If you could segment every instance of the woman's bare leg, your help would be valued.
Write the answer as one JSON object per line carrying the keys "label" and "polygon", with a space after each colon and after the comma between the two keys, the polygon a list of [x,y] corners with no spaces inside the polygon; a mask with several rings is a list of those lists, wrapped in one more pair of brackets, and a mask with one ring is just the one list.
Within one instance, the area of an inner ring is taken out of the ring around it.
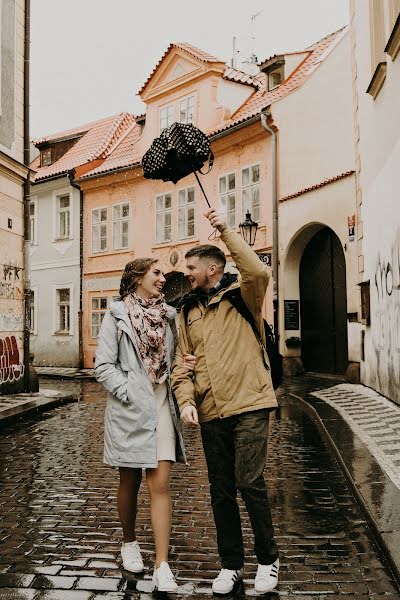
{"label": "woman's bare leg", "polygon": [[171,516],[172,510],[170,492],[170,477],[172,462],[168,461],[159,461],[157,468],[149,469],[146,470],[146,481],[150,496],[151,502],[151,514],[152,526],[155,542],[156,556],[155,565],[157,569],[162,561],[168,562],[168,555],[171,525]]}
{"label": "woman's bare leg", "polygon": [[136,534],[135,529],[137,506],[137,497],[142,477],[142,473],[141,469],[137,469],[124,467],[119,467],[120,481],[118,492],[118,498],[117,502],[119,515],[123,532],[123,538],[125,544],[136,540]]}

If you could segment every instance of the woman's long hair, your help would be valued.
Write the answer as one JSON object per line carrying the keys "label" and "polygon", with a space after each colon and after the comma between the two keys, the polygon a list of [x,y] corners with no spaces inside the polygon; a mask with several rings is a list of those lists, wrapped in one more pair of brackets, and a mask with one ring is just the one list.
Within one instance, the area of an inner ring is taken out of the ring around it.
{"label": "woman's long hair", "polygon": [[120,296],[120,300],[123,300],[126,296],[135,291],[141,278],[149,271],[152,265],[159,260],[155,258],[138,258],[127,263],[124,270],[121,280],[119,292]]}

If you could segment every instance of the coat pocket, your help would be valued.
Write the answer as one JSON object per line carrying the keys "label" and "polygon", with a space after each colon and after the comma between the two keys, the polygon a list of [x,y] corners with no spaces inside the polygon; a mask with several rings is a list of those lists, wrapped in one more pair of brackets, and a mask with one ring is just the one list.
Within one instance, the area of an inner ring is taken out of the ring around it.
{"label": "coat pocket", "polygon": [[202,312],[198,309],[190,312],[187,318],[187,324],[188,332],[193,349],[194,351],[198,344],[202,339],[203,335],[202,328]]}

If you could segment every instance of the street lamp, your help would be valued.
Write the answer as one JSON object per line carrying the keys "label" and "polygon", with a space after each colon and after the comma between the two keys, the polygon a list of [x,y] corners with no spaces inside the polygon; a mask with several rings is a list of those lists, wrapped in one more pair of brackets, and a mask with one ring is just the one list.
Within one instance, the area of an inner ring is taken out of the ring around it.
{"label": "street lamp", "polygon": [[247,242],[249,246],[253,246],[255,243],[256,235],[258,224],[251,219],[251,214],[248,210],[246,213],[246,217],[245,221],[239,224],[239,226],[243,239]]}

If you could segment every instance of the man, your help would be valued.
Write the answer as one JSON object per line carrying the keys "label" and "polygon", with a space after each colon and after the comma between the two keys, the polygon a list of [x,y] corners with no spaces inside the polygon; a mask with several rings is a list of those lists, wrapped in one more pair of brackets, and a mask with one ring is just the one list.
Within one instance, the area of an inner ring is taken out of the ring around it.
{"label": "man", "polygon": [[[192,289],[181,301],[179,347],[172,377],[172,384],[179,405],[182,421],[188,426],[201,426],[202,439],[209,475],[211,500],[217,532],[217,542],[222,568],[212,587],[214,594],[228,594],[242,577],[244,554],[241,525],[236,491],[241,494],[250,518],[255,540],[254,550],[259,563],[254,587],[260,594],[270,591],[277,586],[279,565],[278,552],[273,536],[273,527],[263,472],[266,460],[269,411],[277,406],[270,375],[263,362],[263,351],[248,321],[243,318],[229,300],[229,291],[239,287],[241,295],[252,314],[263,339],[264,337],[263,319],[261,312],[269,277],[267,268],[239,235],[228,228],[225,221],[213,208],[205,214],[212,226],[218,229],[240,273],[240,278],[224,273],[226,261],[224,253],[215,245],[197,246],[186,253],[186,266]],[[194,374],[185,364],[185,355],[196,355]]]}

